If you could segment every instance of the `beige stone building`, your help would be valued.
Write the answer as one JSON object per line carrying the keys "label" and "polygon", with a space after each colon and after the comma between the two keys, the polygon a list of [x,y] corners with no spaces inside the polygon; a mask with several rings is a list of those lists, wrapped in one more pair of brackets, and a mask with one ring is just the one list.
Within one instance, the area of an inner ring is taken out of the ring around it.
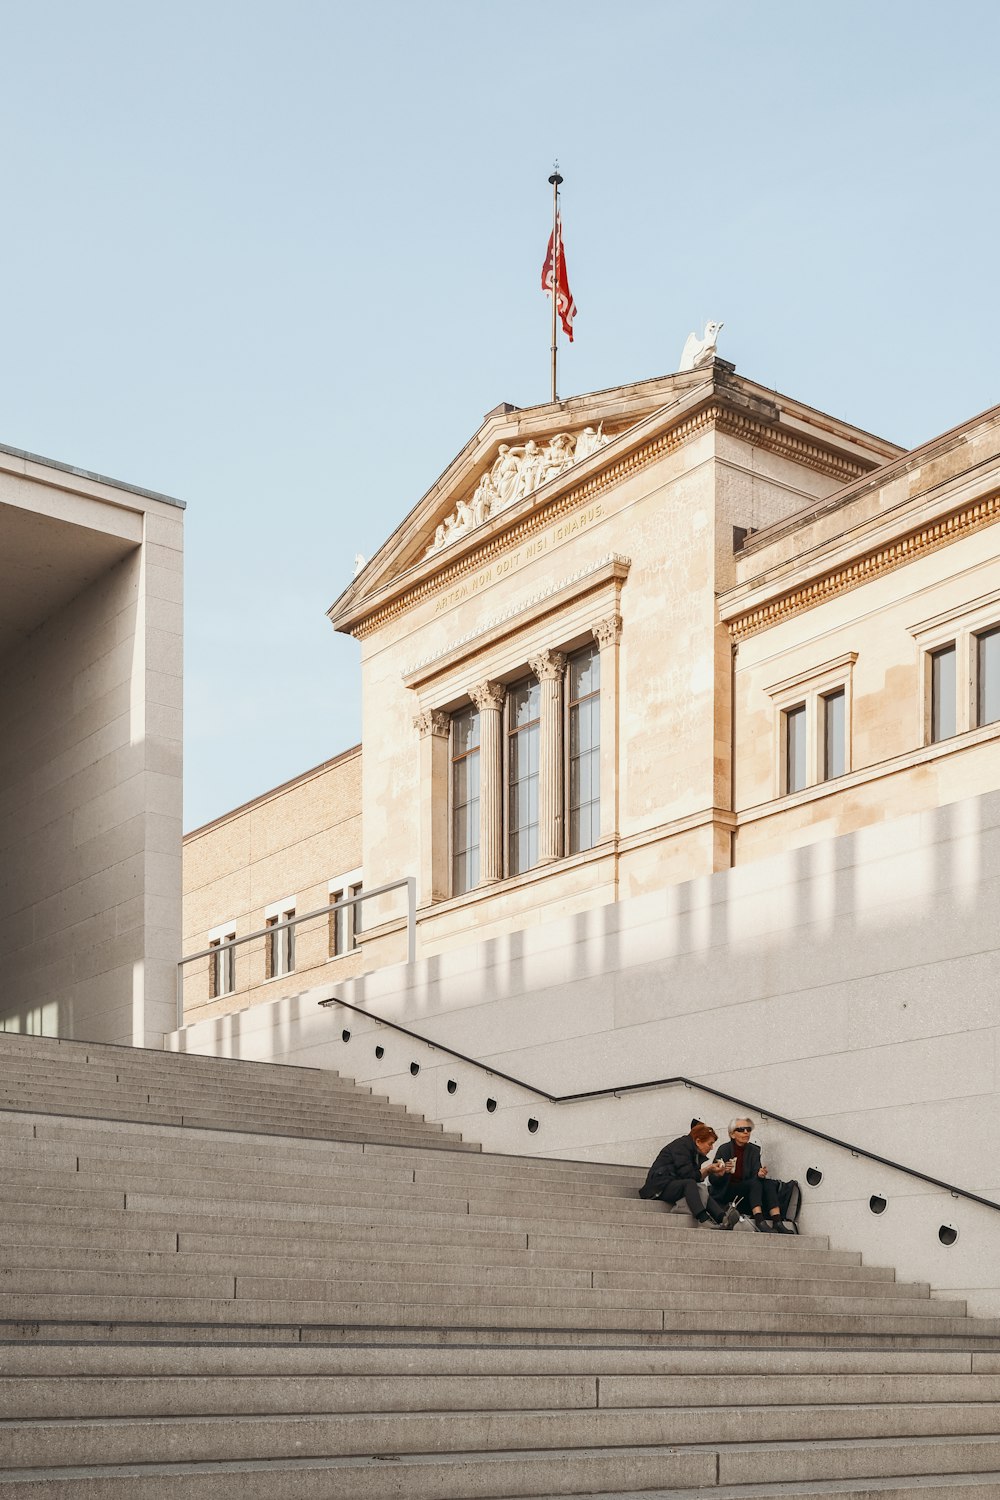
{"label": "beige stone building", "polygon": [[[1000,479],[1000,418],[991,412],[911,453],[753,383],[719,358],[703,369],[528,410],[500,406],[329,611],[334,626],[360,640],[365,743],[379,753],[348,753],[187,838],[185,948],[188,953],[326,904],[327,898],[412,877],[417,881],[416,953],[425,956],[682,882],[1000,786],[1000,578],[995,490]],[[293,978],[277,938],[239,952],[234,984],[211,958],[187,975],[189,1017],[212,1014],[310,982],[388,966],[406,957],[402,891],[366,902],[348,948],[320,918],[297,933]]]}
{"label": "beige stone building", "polygon": [[[760,1138],[774,1171],[805,1183],[809,1227],[988,1311],[1000,1311],[996,1231],[1000,1162],[978,1146],[995,1138],[1000,1085],[1000,408],[909,452],[758,385],[718,361],[691,372],[523,411],[499,406],[329,612],[361,644],[363,746],[187,839],[186,893],[187,1025],[169,1040],[176,1048],[339,1069],[496,1151],[643,1163],[695,1113],[723,1127],[735,1104],[762,1119]],[[361,889],[368,893],[348,947],[345,907],[288,927],[282,919]],[[956,1150],[956,1119],[980,1162]],[[264,934],[226,951],[228,935]]]}

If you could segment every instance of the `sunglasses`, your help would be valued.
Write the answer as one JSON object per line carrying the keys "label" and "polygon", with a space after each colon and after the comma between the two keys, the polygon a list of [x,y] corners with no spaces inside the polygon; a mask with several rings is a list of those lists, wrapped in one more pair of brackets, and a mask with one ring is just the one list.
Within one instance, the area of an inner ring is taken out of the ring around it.
{"label": "sunglasses", "polygon": [[733,1133],[752,1133],[752,1127],[734,1127]]}

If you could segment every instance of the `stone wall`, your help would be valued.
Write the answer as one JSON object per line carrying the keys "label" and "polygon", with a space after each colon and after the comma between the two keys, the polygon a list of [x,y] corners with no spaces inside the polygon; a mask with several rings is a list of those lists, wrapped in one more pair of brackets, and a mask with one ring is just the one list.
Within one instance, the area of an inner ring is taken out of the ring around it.
{"label": "stone wall", "polygon": [[[241,936],[263,928],[268,909],[294,896],[298,915],[329,905],[329,882],[361,867],[361,746],[357,746],[190,834],[184,838],[184,954],[197,953],[206,947],[213,932],[224,926]],[[264,938],[236,949],[235,986],[231,994],[212,996],[206,959],[185,967],[185,1016],[190,1021],[243,1008],[251,996],[260,1002],[295,991],[328,975],[346,977],[359,972],[360,954],[353,951],[331,960],[329,921],[323,917],[296,931],[296,971],[286,976],[267,977]]]}
{"label": "stone wall", "polygon": [[[0,738],[0,1022],[5,1028],[102,1041],[155,1046],[175,1023],[174,974],[180,941],[182,512],[175,506],[105,500],[102,510],[92,494],[78,514],[67,500],[67,528],[84,533],[83,519],[119,542],[124,555],[8,651],[0,665],[3,726]],[[46,566],[43,555],[17,559],[23,569]]]}

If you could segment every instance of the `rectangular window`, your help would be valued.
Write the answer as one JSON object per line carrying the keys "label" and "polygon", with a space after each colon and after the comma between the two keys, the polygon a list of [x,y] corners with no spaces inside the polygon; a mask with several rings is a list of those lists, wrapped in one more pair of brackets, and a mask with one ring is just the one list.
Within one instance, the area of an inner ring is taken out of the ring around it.
{"label": "rectangular window", "polygon": [[452,717],[452,891],[454,895],[464,894],[478,885],[480,877],[480,720],[478,710],[471,706]]}
{"label": "rectangular window", "polygon": [[807,783],[806,733],[807,729],[805,704],[801,704],[785,711],[783,715],[785,740],[785,781],[784,792],[791,793],[803,789]]}
{"label": "rectangular window", "polygon": [[[265,940],[265,977],[269,979],[292,973],[295,967],[295,927],[289,926],[269,933]],[[295,904],[277,903],[265,911],[265,928],[278,928],[280,924],[295,917]]]}
{"label": "rectangular window", "polygon": [[235,989],[235,941],[236,935],[235,928],[231,931],[220,932],[217,928],[209,940],[209,947],[213,950],[209,962],[209,997],[213,999],[231,995]]}
{"label": "rectangular window", "polygon": [[1000,720],[1000,627],[976,636],[977,699],[977,726],[983,726]]}
{"label": "rectangular window", "polygon": [[[362,904],[343,906],[329,914],[329,957],[336,957],[355,951],[358,947],[357,936],[361,929]],[[329,883],[329,904],[333,904],[362,894],[363,884],[357,871],[337,878]]]}
{"label": "rectangular window", "polygon": [[538,859],[539,806],[538,796],[540,716],[540,686],[537,680],[530,679],[510,689],[507,698],[507,862],[509,875],[519,874],[534,866]]}
{"label": "rectangular window", "polygon": [[846,697],[844,688],[822,697],[823,737],[823,779],[828,780],[843,775],[846,769]]}
{"label": "rectangular window", "polygon": [[953,643],[930,653],[931,712],[930,717],[930,740],[935,743],[954,736],[957,728],[956,715],[957,696],[956,689],[956,649]]}
{"label": "rectangular window", "polygon": [[600,652],[596,646],[571,657],[568,666],[568,711],[569,723],[568,746],[569,790],[568,803],[569,853],[582,852],[593,847],[600,834]]}

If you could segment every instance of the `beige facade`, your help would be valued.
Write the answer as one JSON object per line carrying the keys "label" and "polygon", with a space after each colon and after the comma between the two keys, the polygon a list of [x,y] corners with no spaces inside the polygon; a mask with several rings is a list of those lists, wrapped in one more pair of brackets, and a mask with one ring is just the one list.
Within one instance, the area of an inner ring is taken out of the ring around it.
{"label": "beige facade", "polygon": [[5,1029],[120,1043],[156,1045],[175,1022],[175,969],[180,941],[181,845],[183,507],[180,502],[15,450],[0,447],[0,954],[0,1023]]}
{"label": "beige facade", "polygon": [[361,747],[357,746],[192,833],[184,838],[184,952],[189,955],[218,944],[218,952],[185,966],[184,989],[185,1018],[190,1021],[240,1010],[252,1001],[273,999],[300,989],[304,972],[341,979],[360,972],[361,958],[350,919],[338,926],[326,916],[295,926],[290,964],[287,940],[276,935],[227,950],[228,936],[243,937],[292,910],[299,916],[329,906],[334,895],[362,881],[361,805]]}
{"label": "beige facade", "polygon": [[[1000,408],[909,453],[743,380],[720,360],[708,369],[526,412],[500,408],[330,611],[361,642],[365,745],[356,830],[367,889],[409,875],[418,883],[416,962],[407,960],[399,907],[367,915],[353,978],[315,963],[272,1005],[272,983],[247,993],[245,1012],[196,1021],[170,1039],[177,1048],[341,1069],[496,1150],[643,1163],[696,1112],[720,1126],[736,1101],[762,1117],[761,1139],[782,1176],[824,1175],[807,1196],[808,1222],[873,1258],[967,1296],[978,1312],[1000,1310],[993,1209],[911,1176],[909,1167],[998,1203],[999,1173],[955,1160],[954,1119],[977,1141],[992,1138],[1000,1100],[996,905],[1000,891]],[[609,437],[552,475],[539,458],[577,446],[585,433]],[[511,829],[527,780],[532,825],[524,868]],[[512,455],[537,466],[535,488],[507,487]],[[260,884],[253,923],[281,892]],[[221,913],[204,908],[198,940]]]}
{"label": "beige facade", "polygon": [[[351,753],[191,835],[185,845],[185,952],[197,951],[226,930],[253,931],[297,904],[298,912],[325,904],[346,871],[370,889],[410,876],[418,882],[417,953],[427,955],[638,895],[1000,786],[997,723],[977,706],[980,643],[1000,621],[996,489],[1000,483],[1000,417],[990,412],[912,453],[748,381],[719,359],[703,369],[523,411],[500,406],[329,612],[333,624],[360,640],[364,739],[378,754]],[[382,968],[405,957],[404,904],[398,892],[366,903],[358,945],[332,970],[318,924],[301,935],[293,976],[270,973],[267,940],[248,950],[234,992],[221,996],[190,967],[186,1003],[189,1016],[230,1010],[303,983]],[[932,728],[932,676],[942,650],[954,644],[954,723]],[[463,767],[459,736],[472,733],[474,767]],[[268,819],[274,830],[251,848],[249,830]],[[516,454],[522,478],[534,454],[533,484],[517,489]],[[589,688],[582,708],[573,697],[577,678]],[[474,772],[477,804],[462,790]]]}

